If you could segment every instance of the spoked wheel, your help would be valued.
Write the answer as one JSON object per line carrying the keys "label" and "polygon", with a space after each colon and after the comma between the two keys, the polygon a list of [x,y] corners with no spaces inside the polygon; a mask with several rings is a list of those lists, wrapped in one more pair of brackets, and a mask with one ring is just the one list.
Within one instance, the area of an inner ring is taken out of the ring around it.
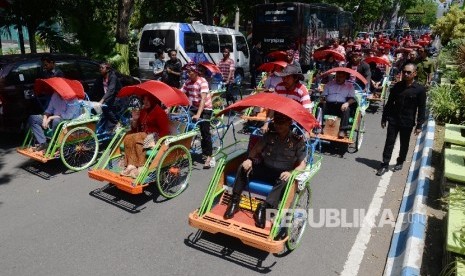
{"label": "spoked wheel", "polygon": [[212,126],[211,130],[212,144],[212,155],[216,155],[222,148],[223,147],[223,143],[220,136],[220,133],[217,128],[213,128]]}
{"label": "spoked wheel", "polygon": [[360,118],[356,133],[355,147],[357,151],[360,150],[363,140],[365,130],[364,121],[365,121],[364,117],[360,115]]}
{"label": "spoked wheel", "polygon": [[213,115],[210,122],[212,127],[217,127],[223,124],[224,115],[217,117],[215,115],[224,109],[225,109],[226,106],[222,97],[218,96],[212,99]]}
{"label": "spoked wheel", "polygon": [[360,114],[359,113],[358,117],[355,122],[357,123],[357,126],[354,132],[353,143],[354,144],[349,145],[348,150],[350,153],[354,153],[358,151],[361,147],[362,141],[363,143],[363,138],[365,130],[364,123],[364,117]]}
{"label": "spoked wheel", "polygon": [[96,134],[90,128],[84,127],[79,127],[71,129],[64,137],[61,146],[61,159],[67,168],[77,171],[85,169],[92,165],[96,158],[98,153],[99,143]]}
{"label": "spoked wheel", "polygon": [[175,145],[167,150],[163,155],[157,170],[157,183],[160,194],[166,198],[173,198],[183,192],[187,186],[192,169],[192,159],[189,151],[184,145]]}
{"label": "spoked wheel", "polygon": [[310,189],[307,185],[304,190],[297,194],[296,195],[292,204],[292,208],[293,214],[292,213],[291,225],[287,228],[288,239],[286,244],[287,248],[291,251],[297,248],[301,241],[302,237],[307,225],[308,218],[307,213],[310,205],[311,193]]}

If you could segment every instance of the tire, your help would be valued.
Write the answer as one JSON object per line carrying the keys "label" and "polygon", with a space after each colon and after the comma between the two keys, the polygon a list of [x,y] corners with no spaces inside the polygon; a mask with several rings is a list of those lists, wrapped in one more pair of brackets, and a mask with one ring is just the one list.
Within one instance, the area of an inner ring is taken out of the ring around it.
{"label": "tire", "polygon": [[363,116],[360,115],[360,119],[357,127],[356,134],[355,147],[356,151],[360,150],[363,141],[365,129],[364,122],[365,121]]}
{"label": "tire", "polygon": [[169,148],[163,155],[158,166],[157,173],[157,186],[160,194],[166,198],[174,198],[185,190],[188,184],[188,182],[192,169],[192,159],[189,151],[184,145],[175,145]]}
{"label": "tire", "polygon": [[66,167],[70,169],[75,171],[79,171],[87,168],[93,164],[97,157],[99,146],[99,142],[96,135],[94,131],[87,127],[76,127],[67,132],[62,141],[60,149],[61,150],[60,155],[62,161]]}
{"label": "tire", "polygon": [[289,251],[295,250],[299,245],[302,239],[305,230],[307,226],[308,218],[307,214],[309,206],[310,206],[311,194],[310,188],[307,185],[304,190],[297,194],[296,195],[292,204],[292,208],[293,212],[290,226],[287,230],[288,239],[286,243],[286,246]]}

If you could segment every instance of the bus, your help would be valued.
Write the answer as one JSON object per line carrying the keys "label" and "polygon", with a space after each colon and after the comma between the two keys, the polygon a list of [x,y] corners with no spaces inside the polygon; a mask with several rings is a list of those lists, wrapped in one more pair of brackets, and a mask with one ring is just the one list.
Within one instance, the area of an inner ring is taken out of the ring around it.
{"label": "bus", "polygon": [[312,47],[320,40],[325,42],[332,38],[352,37],[353,25],[352,13],[344,11],[337,7],[328,4],[316,3],[311,4],[292,2],[279,3],[261,4],[253,6],[252,39],[253,43],[261,42],[263,51],[267,53],[278,50],[295,49],[299,50],[300,56],[300,63],[304,71],[311,68],[311,59]]}
{"label": "bus", "polygon": [[143,27],[141,37],[138,46],[139,75],[143,79],[149,79],[153,78],[152,68],[150,64],[155,60],[155,54],[158,49],[163,49],[165,52],[172,49],[177,50],[179,58],[183,64],[193,61],[197,63],[204,62],[208,62],[216,64],[223,58],[222,51],[227,46],[231,52],[230,58],[235,61],[236,70],[235,74],[239,75],[243,78],[249,71],[249,60],[250,56],[249,49],[246,39],[243,34],[232,29],[206,25],[198,22],[186,23],[160,22],[148,24]]}

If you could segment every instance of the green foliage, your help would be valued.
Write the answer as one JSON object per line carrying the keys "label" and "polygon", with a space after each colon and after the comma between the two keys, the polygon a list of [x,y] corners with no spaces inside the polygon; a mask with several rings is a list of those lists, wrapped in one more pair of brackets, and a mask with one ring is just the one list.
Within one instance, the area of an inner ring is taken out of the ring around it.
{"label": "green foliage", "polygon": [[440,35],[442,44],[444,45],[448,44],[451,40],[456,39],[461,39],[465,38],[465,10],[460,9],[458,5],[453,5],[448,13],[443,16],[444,17],[439,18],[436,22],[432,27],[433,32]]}
{"label": "green foliage", "polygon": [[463,124],[465,121],[465,79],[462,78],[457,81],[457,84],[453,85],[444,85],[434,86],[430,88],[429,95],[429,106],[434,118],[441,123],[454,123]]}
{"label": "green foliage", "polygon": [[[423,26],[428,26],[435,23],[436,19],[437,5],[435,1],[429,0],[425,0],[418,3],[414,6],[406,11],[408,21],[411,28],[415,28]],[[410,13],[420,13],[423,12],[423,14],[407,14]]]}

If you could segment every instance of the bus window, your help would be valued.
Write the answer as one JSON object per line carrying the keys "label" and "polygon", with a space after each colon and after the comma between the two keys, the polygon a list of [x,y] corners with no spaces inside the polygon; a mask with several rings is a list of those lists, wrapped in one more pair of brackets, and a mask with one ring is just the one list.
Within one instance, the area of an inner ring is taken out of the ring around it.
{"label": "bus window", "polygon": [[227,47],[231,50],[229,51],[233,51],[232,36],[230,35],[219,35],[220,47],[221,50],[223,50],[223,48]]}
{"label": "bus window", "polygon": [[204,34],[206,33],[202,34],[203,43],[204,47],[204,51],[207,53],[219,53],[220,51],[219,43],[218,40],[218,36],[215,34]]}
{"label": "bus window", "polygon": [[203,52],[202,44],[201,41],[201,37],[199,33],[185,33],[184,36],[184,48],[187,54],[188,53],[199,53]]}
{"label": "bus window", "polygon": [[161,49],[165,50],[170,49],[175,49],[175,32],[172,30],[145,30],[142,34],[140,41],[139,48],[139,52],[150,52],[155,53],[157,49]]}
{"label": "bus window", "polygon": [[244,56],[247,58],[249,57],[249,53],[246,41],[244,37],[242,36],[235,36],[236,42],[236,49],[239,51],[243,52]]}

